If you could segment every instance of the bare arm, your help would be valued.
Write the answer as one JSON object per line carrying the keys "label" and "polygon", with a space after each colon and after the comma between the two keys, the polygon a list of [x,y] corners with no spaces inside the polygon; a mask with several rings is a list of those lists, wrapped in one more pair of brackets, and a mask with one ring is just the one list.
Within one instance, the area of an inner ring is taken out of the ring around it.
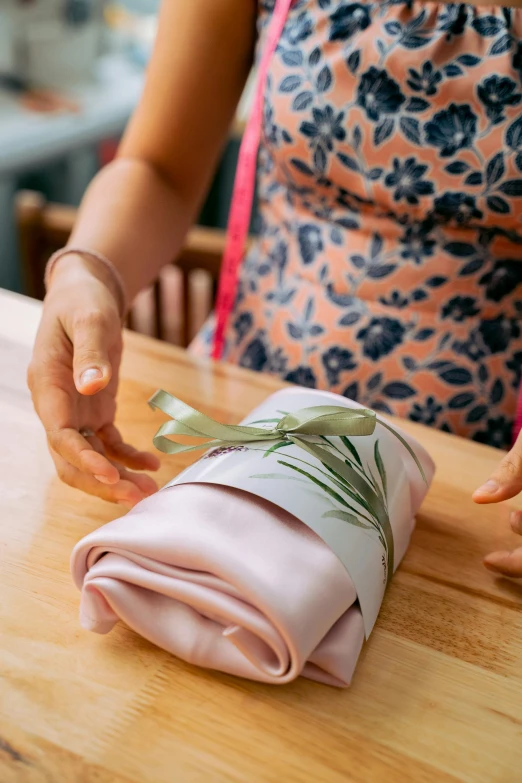
{"label": "bare arm", "polygon": [[[203,198],[251,64],[255,32],[255,0],[164,0],[157,41],[144,94],[125,136],[117,159],[97,176],[84,198],[71,242],[101,252],[111,260],[121,273],[130,299],[157,275],[158,270],[175,256]],[[111,501],[132,505],[157,488],[153,479],[132,471],[157,468],[159,460],[126,444],[114,424],[119,368],[122,349],[121,324],[111,276],[99,265],[69,253],[57,265],[51,279],[28,376],[34,404],[46,430],[50,451],[61,479],[68,484]]]}
{"label": "bare arm", "polygon": [[73,244],[96,249],[106,255],[121,272],[131,299],[155,277],[160,267],[172,260],[182,243],[188,229],[196,216],[229,129],[233,115],[251,66],[255,32],[255,0],[165,0],[161,13],[157,43],[149,68],[144,94],[125,135],[117,159],[96,177],[84,198],[72,239]]}

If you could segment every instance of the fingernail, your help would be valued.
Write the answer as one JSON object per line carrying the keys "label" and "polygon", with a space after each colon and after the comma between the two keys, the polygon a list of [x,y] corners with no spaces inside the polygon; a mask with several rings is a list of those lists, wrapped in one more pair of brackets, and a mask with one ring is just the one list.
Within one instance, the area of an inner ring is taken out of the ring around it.
{"label": "fingernail", "polygon": [[100,369],[96,368],[89,368],[82,373],[80,377],[80,385],[85,385],[94,381],[99,380],[103,378],[103,374]]}
{"label": "fingernail", "polygon": [[484,565],[488,567],[496,569],[500,567],[508,554],[508,552],[496,552],[487,555],[484,559]]}
{"label": "fingernail", "polygon": [[96,474],[94,475],[95,479],[104,484],[105,484],[109,485],[114,483],[115,482],[105,476]]}
{"label": "fingernail", "polygon": [[498,491],[499,485],[497,481],[490,479],[484,484],[475,491],[488,494],[492,494]]}

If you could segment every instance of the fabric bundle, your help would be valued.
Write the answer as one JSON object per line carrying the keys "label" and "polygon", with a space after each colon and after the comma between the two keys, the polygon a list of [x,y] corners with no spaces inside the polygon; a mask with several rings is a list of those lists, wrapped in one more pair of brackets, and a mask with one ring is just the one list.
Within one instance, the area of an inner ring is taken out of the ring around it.
{"label": "fabric bundle", "polygon": [[[271,502],[239,489],[208,483],[187,483],[170,486],[141,502],[134,510],[85,537],[75,548],[72,557],[72,576],[81,593],[81,623],[85,629],[107,634],[119,620],[156,645],[193,664],[268,683],[284,684],[301,675],[333,686],[348,686],[366,636],[354,582],[340,560],[316,533],[290,513]],[[410,472],[411,505],[394,530],[396,568],[406,551],[414,524],[414,516],[428,488],[418,478],[404,457],[405,470]],[[402,437],[414,448],[429,483],[435,471],[430,457],[412,438],[402,432]]]}

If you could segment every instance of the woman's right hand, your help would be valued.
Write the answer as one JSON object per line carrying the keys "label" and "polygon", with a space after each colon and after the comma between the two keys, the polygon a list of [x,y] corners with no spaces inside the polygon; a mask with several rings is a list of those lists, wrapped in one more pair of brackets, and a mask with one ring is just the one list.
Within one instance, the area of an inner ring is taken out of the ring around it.
{"label": "woman's right hand", "polygon": [[28,374],[28,381],[36,411],[45,428],[49,447],[58,475],[66,484],[109,501],[131,506],[156,491],[157,485],[149,476],[130,471],[156,470],[159,466],[159,459],[152,454],[139,451],[124,442],[114,423],[119,369],[122,351],[122,329],[117,303],[107,280],[103,280],[83,259],[70,255],[56,265],[45,304]]}

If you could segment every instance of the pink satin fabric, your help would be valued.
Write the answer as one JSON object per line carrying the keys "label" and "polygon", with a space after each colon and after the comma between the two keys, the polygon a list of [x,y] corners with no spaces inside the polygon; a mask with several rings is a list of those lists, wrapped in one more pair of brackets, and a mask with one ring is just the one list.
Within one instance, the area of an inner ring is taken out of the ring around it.
{"label": "pink satin fabric", "polygon": [[[140,503],[133,511],[83,538],[72,552],[72,573],[81,594],[81,623],[86,629],[105,634],[120,620],[147,639],[189,663],[276,685],[286,683],[301,675],[333,686],[349,686],[364,640],[363,624],[352,580],[339,560],[318,536],[297,519],[272,504],[241,491],[210,484],[171,486]],[[408,545],[414,522],[408,519],[396,536],[396,565],[400,562]]]}

